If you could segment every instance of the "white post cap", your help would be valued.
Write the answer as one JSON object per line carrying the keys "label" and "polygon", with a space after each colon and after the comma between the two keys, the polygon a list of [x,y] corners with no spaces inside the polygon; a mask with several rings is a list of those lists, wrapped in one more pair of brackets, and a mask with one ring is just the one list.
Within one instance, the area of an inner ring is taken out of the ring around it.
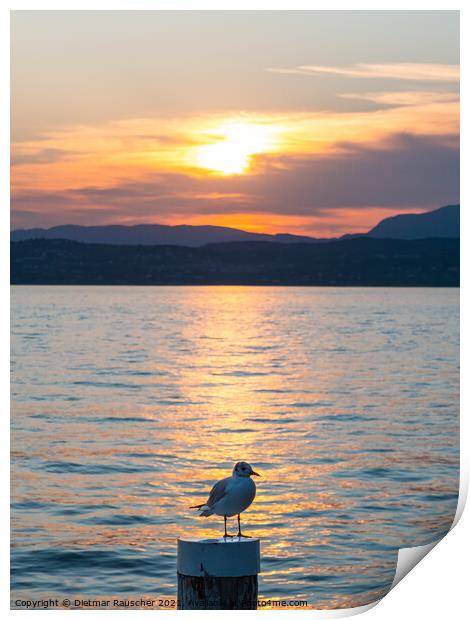
{"label": "white post cap", "polygon": [[178,538],[177,573],[190,576],[239,577],[253,575],[260,573],[260,540],[256,538],[236,538],[218,539]]}

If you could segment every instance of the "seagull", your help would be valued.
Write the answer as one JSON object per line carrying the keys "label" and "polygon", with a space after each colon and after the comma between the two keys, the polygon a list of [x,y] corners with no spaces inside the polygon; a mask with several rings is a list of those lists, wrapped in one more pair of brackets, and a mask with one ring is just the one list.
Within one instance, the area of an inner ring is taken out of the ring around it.
{"label": "seagull", "polygon": [[233,535],[227,534],[227,518],[238,514],[238,537],[249,537],[241,533],[240,518],[240,513],[247,509],[252,503],[256,494],[256,485],[250,476],[261,476],[253,470],[251,465],[243,461],[239,461],[234,467],[231,476],[218,481],[213,487],[206,503],[199,505],[189,507],[191,508],[201,510],[200,517],[207,517],[213,514],[224,516],[224,538],[228,537],[233,538]]}

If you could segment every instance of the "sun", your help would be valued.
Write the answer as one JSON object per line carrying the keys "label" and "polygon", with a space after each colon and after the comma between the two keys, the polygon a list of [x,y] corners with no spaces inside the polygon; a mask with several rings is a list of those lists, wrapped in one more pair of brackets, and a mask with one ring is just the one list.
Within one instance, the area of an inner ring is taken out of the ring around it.
{"label": "sun", "polygon": [[225,124],[211,133],[216,141],[197,147],[196,154],[196,162],[198,166],[224,175],[242,174],[248,170],[252,157],[257,154],[265,152],[273,147],[273,129],[267,125],[234,122]]}

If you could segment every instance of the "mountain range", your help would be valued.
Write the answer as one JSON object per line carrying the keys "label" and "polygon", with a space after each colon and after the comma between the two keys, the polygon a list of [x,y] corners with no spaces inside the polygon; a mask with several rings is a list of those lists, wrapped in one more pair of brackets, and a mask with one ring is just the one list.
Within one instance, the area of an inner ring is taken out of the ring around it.
{"label": "mountain range", "polygon": [[[61,239],[86,243],[118,245],[169,245],[191,247],[201,247],[208,244],[250,241],[268,241],[286,244],[295,243],[319,243],[338,240],[338,238],[319,238],[288,234],[269,234],[255,233],[228,227],[179,225],[174,226],[155,224],[140,224],[135,226],[117,225],[87,226],[73,225],[64,225],[47,228],[20,229],[11,231],[11,241],[21,241],[33,239]],[[460,238],[460,205],[449,205],[435,210],[419,214],[401,214],[384,219],[365,234],[344,235],[342,239],[354,237],[391,238],[398,239],[449,238]]]}
{"label": "mountain range", "polygon": [[368,232],[368,236],[378,238],[413,239],[432,238],[460,238],[460,205],[450,205],[438,209],[420,214],[406,214],[398,215],[384,219]]}

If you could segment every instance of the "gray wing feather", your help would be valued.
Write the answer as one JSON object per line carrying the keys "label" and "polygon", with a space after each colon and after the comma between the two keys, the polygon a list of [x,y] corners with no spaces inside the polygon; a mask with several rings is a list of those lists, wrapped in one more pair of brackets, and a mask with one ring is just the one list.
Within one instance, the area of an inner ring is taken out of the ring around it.
{"label": "gray wing feather", "polygon": [[231,476],[221,480],[216,483],[213,487],[210,493],[209,498],[206,503],[208,508],[213,508],[215,504],[219,501],[226,495],[228,482],[231,480]]}

